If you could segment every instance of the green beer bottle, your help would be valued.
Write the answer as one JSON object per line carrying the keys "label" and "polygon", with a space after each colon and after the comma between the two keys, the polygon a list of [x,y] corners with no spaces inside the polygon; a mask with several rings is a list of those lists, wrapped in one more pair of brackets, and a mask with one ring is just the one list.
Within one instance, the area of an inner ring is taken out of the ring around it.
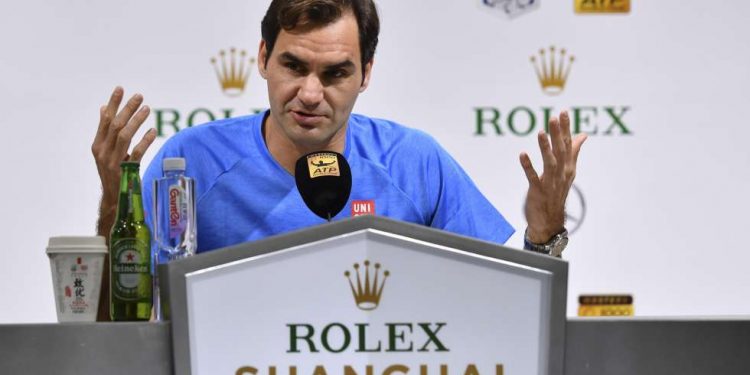
{"label": "green beer bottle", "polygon": [[144,212],[141,194],[141,185],[138,162],[122,162],[121,167],[121,179],[117,215],[111,233],[110,242],[110,316],[113,321],[149,320],[151,315],[152,300],[151,254],[150,247],[151,233],[144,221]]}

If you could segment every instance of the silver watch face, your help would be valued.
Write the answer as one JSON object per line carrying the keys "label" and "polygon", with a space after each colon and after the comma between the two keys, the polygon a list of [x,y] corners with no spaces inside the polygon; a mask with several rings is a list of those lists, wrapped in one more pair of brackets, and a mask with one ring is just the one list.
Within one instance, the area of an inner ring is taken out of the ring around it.
{"label": "silver watch face", "polygon": [[555,236],[551,245],[550,246],[550,255],[557,257],[560,257],[563,251],[566,247],[568,243],[567,231],[563,231],[563,232]]}

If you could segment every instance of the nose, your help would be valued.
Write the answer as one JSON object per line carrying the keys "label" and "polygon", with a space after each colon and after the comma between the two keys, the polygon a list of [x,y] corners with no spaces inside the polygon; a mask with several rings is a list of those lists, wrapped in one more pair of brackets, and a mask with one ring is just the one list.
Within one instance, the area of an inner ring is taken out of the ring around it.
{"label": "nose", "polygon": [[300,101],[305,107],[312,108],[316,107],[323,99],[323,85],[319,78],[315,74],[311,74],[304,78],[304,79],[297,95]]}

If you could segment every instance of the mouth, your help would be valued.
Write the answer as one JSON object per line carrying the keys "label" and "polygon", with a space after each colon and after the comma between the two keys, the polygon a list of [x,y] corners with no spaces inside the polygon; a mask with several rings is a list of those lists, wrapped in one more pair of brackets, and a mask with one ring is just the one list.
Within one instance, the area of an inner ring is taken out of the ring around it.
{"label": "mouth", "polygon": [[291,110],[290,113],[293,118],[297,124],[304,128],[308,129],[313,128],[325,119],[325,115],[309,112],[303,111]]}

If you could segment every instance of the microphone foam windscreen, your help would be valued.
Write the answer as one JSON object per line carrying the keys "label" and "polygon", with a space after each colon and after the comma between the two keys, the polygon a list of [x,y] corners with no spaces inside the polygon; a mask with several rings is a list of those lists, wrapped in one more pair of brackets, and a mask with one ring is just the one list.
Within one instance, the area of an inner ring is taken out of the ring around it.
{"label": "microphone foam windscreen", "polygon": [[295,177],[297,188],[305,203],[312,212],[324,219],[330,220],[342,210],[349,198],[352,182],[351,171],[347,161],[341,154],[330,151],[320,151],[305,155],[298,159],[295,168]]}

